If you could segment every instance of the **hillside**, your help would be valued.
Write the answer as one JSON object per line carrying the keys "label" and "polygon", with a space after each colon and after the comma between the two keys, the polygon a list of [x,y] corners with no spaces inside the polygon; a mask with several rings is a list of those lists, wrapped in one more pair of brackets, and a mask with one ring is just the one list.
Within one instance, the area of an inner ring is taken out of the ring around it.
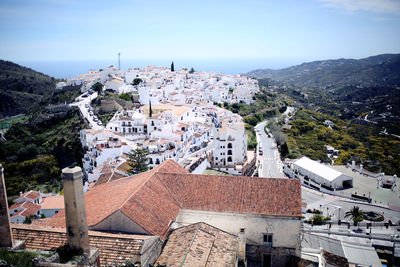
{"label": "hillside", "polygon": [[2,117],[15,115],[21,113],[25,113],[41,106],[40,102],[50,95],[54,94],[56,80],[51,77],[33,70],[8,61],[0,60],[0,118]]}
{"label": "hillside", "polygon": [[267,78],[288,85],[304,88],[331,88],[355,85],[366,87],[379,85],[382,86],[400,86],[400,54],[383,54],[358,60],[352,59],[341,59],[316,61],[302,64],[279,70],[263,69],[256,70],[245,73],[245,75],[255,77],[259,79],[263,79]]}

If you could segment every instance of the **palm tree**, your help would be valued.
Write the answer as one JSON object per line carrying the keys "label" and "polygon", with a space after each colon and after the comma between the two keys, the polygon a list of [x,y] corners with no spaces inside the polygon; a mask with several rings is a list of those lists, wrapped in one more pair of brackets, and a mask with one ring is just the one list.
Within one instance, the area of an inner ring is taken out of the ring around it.
{"label": "palm tree", "polygon": [[345,218],[350,217],[351,221],[352,219],[354,223],[354,226],[357,226],[358,222],[361,222],[364,218],[364,216],[365,212],[361,210],[358,206],[354,206],[353,208],[345,213]]}

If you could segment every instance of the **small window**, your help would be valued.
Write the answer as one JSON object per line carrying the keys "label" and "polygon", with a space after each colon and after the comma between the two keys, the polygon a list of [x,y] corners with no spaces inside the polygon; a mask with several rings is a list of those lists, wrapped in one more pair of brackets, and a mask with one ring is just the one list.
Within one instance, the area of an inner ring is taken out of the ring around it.
{"label": "small window", "polygon": [[271,246],[272,246],[272,236],[274,235],[270,234],[264,234],[263,237],[263,241],[264,245]]}

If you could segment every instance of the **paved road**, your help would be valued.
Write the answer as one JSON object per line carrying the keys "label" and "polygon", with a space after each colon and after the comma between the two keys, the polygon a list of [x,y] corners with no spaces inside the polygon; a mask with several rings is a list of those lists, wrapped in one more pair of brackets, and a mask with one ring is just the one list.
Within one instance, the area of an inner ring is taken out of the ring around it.
{"label": "paved road", "polygon": [[259,177],[279,178],[286,177],[282,172],[282,164],[279,157],[279,153],[276,147],[276,143],[275,143],[273,138],[268,137],[264,130],[264,128],[268,121],[265,121],[255,126],[257,136],[258,146],[263,148],[263,154],[264,155],[260,156],[257,150],[257,159],[259,162],[259,170],[258,168]]}
{"label": "paved road", "polygon": [[94,93],[88,97],[84,98],[80,97],[81,101],[70,104],[72,106],[78,106],[80,110],[82,115],[86,118],[89,123],[91,128],[97,130],[103,129],[105,127],[99,125],[93,120],[95,116],[90,116],[88,108],[85,107],[86,103],[87,104],[90,106],[91,101],[97,97],[98,95],[96,91],[95,93]]}
{"label": "paved road", "polygon": [[337,220],[339,217],[342,221],[344,218],[345,212],[349,210],[355,206],[359,206],[361,210],[368,211],[372,211],[377,212],[384,215],[386,221],[390,220],[395,223],[400,220],[400,212],[391,210],[384,208],[370,205],[367,203],[362,203],[342,200],[341,198],[333,196],[326,194],[322,194],[314,191],[310,189],[302,188],[302,198],[305,203],[307,203],[307,208],[312,209],[316,209],[320,210],[322,209],[324,216],[331,216],[332,220]]}

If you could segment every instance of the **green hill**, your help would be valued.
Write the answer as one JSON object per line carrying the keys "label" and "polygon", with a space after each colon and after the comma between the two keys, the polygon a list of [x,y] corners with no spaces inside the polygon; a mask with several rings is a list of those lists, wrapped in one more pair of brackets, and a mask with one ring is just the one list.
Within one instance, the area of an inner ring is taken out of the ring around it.
{"label": "green hill", "polygon": [[0,117],[10,116],[22,113],[27,113],[27,112],[40,107],[44,103],[39,103],[49,96],[53,94],[55,90],[56,79],[53,78],[44,74],[8,61],[0,60]]}
{"label": "green hill", "polygon": [[259,79],[263,79],[268,78],[286,85],[291,85],[302,88],[333,88],[347,86],[356,86],[369,87],[378,85],[381,86],[400,86],[400,54],[383,54],[358,60],[352,59],[321,60],[302,64],[283,69],[276,70],[268,69],[261,69],[248,72],[244,75],[255,77]]}

